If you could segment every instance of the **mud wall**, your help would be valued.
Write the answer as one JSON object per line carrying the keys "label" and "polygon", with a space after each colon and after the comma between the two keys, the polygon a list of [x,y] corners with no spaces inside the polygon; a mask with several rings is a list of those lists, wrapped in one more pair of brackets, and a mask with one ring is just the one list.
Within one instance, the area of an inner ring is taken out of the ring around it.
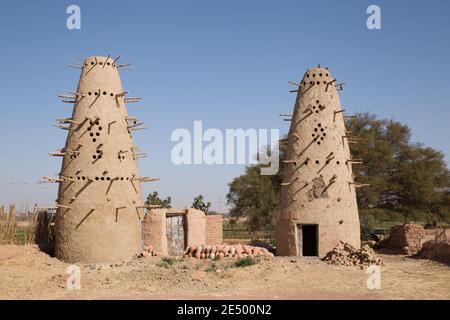
{"label": "mud wall", "polygon": [[223,242],[223,216],[221,215],[206,215],[206,230],[205,241],[207,245],[213,245],[222,244]]}

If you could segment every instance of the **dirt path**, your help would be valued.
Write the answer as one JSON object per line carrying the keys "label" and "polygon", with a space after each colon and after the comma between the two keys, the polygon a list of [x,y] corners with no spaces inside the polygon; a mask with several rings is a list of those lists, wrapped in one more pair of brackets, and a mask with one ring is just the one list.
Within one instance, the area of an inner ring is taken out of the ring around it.
{"label": "dirt path", "polygon": [[331,266],[317,259],[285,258],[276,258],[272,260],[263,260],[252,266],[241,268],[226,268],[234,261],[225,259],[217,262],[208,260],[180,259],[167,269],[157,265],[161,258],[155,257],[141,258],[120,266],[100,265],[95,266],[81,265],[81,290],[67,290],[66,285],[67,277],[66,270],[69,265],[52,258],[30,246],[0,246],[0,299],[450,299],[450,266],[426,260],[417,260],[400,256],[382,255],[386,265],[382,267],[382,286],[380,290],[368,290],[366,284],[368,275],[360,268]]}

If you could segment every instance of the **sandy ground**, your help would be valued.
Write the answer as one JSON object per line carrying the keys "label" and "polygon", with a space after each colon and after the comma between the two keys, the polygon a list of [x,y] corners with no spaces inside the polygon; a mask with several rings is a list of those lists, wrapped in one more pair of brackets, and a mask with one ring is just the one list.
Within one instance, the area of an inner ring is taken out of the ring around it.
{"label": "sandy ground", "polygon": [[229,259],[214,262],[210,260],[180,259],[167,269],[158,265],[161,257],[148,257],[137,259],[119,266],[103,265],[81,265],[81,290],[70,290],[66,288],[67,277],[66,270],[69,265],[50,257],[31,246],[0,246],[0,299],[450,299],[450,266],[427,260],[419,260],[393,255],[382,255],[385,264],[382,268],[381,289],[369,290],[366,285],[368,276],[365,271],[355,267],[332,266],[314,258],[292,258],[278,257],[273,260],[261,260],[257,264],[243,268],[229,267],[235,260]]}

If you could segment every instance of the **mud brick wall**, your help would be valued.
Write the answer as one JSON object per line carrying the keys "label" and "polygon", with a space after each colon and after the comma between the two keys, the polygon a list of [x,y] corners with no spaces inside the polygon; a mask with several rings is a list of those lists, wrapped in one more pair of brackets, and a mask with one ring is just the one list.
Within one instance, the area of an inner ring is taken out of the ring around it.
{"label": "mud brick wall", "polygon": [[185,237],[186,241],[185,246],[200,245],[204,245],[206,236],[206,220],[204,212],[193,208],[187,209],[183,209],[169,208],[171,209],[162,208],[160,209],[151,209],[145,217],[143,221],[143,230],[144,246],[152,246],[155,251],[160,253],[163,255],[168,255],[168,247],[166,229],[166,222],[167,214],[181,214],[185,215]]}
{"label": "mud brick wall", "polygon": [[206,218],[206,244],[211,245],[213,245],[222,244],[223,240],[223,216],[221,215],[207,215]]}
{"label": "mud brick wall", "polygon": [[205,214],[203,211],[191,208],[187,212],[187,218],[186,222],[187,226],[187,233],[186,246],[199,245],[203,245],[205,242],[205,237],[206,223]]}
{"label": "mud brick wall", "polygon": [[392,249],[398,249],[403,251],[408,254],[412,254],[416,253],[421,249],[426,235],[426,231],[421,225],[415,224],[405,224],[403,225],[397,225],[392,227],[390,235],[388,239],[388,247]]}
{"label": "mud brick wall", "polygon": [[167,209],[153,209],[143,218],[143,237],[145,246],[152,246],[154,251],[159,253],[163,255],[168,255],[167,239],[166,234],[166,217]]}

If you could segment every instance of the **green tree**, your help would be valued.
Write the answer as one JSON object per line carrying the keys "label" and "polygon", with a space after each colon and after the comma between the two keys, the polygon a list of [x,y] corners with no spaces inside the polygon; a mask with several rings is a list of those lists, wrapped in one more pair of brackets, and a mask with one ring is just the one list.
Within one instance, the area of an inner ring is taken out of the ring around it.
{"label": "green tree", "polygon": [[171,198],[170,196],[165,199],[161,199],[158,194],[158,192],[154,191],[154,192],[148,195],[145,204],[148,205],[155,205],[159,206],[163,208],[171,208]]}
{"label": "green tree", "polygon": [[425,213],[435,207],[445,206],[445,194],[438,189],[450,186],[450,173],[445,163],[444,156],[441,152],[418,143],[411,142],[411,131],[409,127],[393,120],[381,119],[367,113],[363,113],[347,120],[346,126],[351,135],[362,138],[360,144],[351,144],[351,151],[354,158],[361,159],[364,163],[360,165],[354,165],[353,168],[357,181],[370,184],[370,187],[359,189],[357,193],[359,207],[362,209],[381,208],[396,211],[402,213],[406,220],[410,218],[417,212]]}
{"label": "green tree", "polygon": [[227,195],[227,203],[232,206],[230,210],[230,216],[235,217],[245,217],[248,226],[250,230],[260,230],[268,227],[273,224],[273,218],[277,207],[278,199],[278,194],[281,180],[279,175],[269,176],[260,174],[260,165],[248,166],[244,174],[234,179],[229,185],[229,192]]}
{"label": "green tree", "polygon": [[[229,185],[229,191],[227,195],[227,204],[231,205],[230,216],[246,218],[247,227],[252,231],[256,230],[269,229],[273,228],[273,219],[277,209],[278,199],[278,195],[282,179],[282,161],[285,157],[285,145],[279,145],[280,163],[280,168],[276,175],[261,175],[261,164],[255,165],[247,166],[244,174],[234,179]],[[266,147],[270,150],[270,146]]]}
{"label": "green tree", "polygon": [[192,208],[194,208],[202,211],[206,214],[208,214],[209,209],[211,205],[211,203],[209,202],[205,203],[202,195],[200,195],[195,198],[194,199],[192,206]]}

